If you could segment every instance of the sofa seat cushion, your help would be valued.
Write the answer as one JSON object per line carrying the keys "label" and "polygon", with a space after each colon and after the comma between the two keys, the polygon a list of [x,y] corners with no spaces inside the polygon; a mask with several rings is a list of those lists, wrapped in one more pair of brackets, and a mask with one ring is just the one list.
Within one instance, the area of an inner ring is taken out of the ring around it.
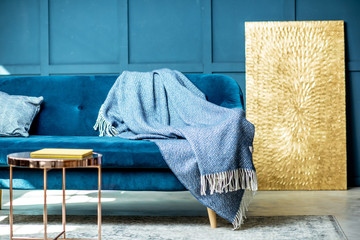
{"label": "sofa seat cushion", "polygon": [[[102,190],[109,190],[142,191],[185,191],[185,188],[171,171],[170,169],[140,169],[128,168],[126,169],[102,168]],[[97,171],[94,169],[66,169],[66,190],[94,190],[98,189],[98,181]],[[13,189],[43,189],[43,171],[39,169],[16,168],[13,172]],[[53,170],[48,172],[47,177],[48,182],[47,187],[49,189],[62,189],[62,170]],[[9,169],[0,166],[0,189],[9,189]]]}
{"label": "sofa seat cushion", "polygon": [[81,136],[54,136],[32,135],[27,138],[0,137],[0,147],[2,150],[0,154],[0,165],[5,165],[7,162],[7,154],[26,151],[33,151],[45,148],[71,148],[92,149],[96,152],[103,154],[103,160],[102,167],[107,168],[169,168],[163,158],[156,144],[148,141],[134,140],[130,140],[114,137]]}

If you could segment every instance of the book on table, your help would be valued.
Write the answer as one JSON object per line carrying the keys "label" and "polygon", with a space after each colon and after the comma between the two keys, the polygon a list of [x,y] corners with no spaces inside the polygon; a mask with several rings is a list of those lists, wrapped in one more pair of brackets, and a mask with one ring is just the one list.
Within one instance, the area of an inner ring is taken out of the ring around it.
{"label": "book on table", "polygon": [[34,158],[53,158],[72,159],[82,159],[89,156],[93,154],[93,149],[72,149],[52,148],[45,148],[37,151],[31,152],[31,157]]}

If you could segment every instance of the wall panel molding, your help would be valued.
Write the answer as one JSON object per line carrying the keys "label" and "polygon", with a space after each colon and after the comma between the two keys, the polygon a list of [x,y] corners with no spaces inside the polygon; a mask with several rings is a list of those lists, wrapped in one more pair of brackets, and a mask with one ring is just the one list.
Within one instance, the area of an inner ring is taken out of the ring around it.
{"label": "wall panel molding", "polygon": [[76,64],[78,65],[72,64],[67,64],[69,65],[63,64],[65,65],[50,65],[49,67],[49,71],[50,75],[74,74],[97,74],[101,73],[106,74],[112,74],[119,73],[119,64]]}
{"label": "wall panel molding", "polygon": [[129,29],[129,15],[128,17],[129,9],[129,5],[128,0],[119,0],[118,6],[119,6],[118,14],[119,28],[119,72],[121,72],[127,69],[128,69],[129,57],[129,39],[128,35]]}
{"label": "wall panel molding", "polygon": [[49,0],[40,0],[40,63],[41,75],[49,75]]}
{"label": "wall panel molding", "polygon": [[284,2],[284,18],[289,20],[290,21],[296,21],[296,0],[289,0]]}
{"label": "wall panel molding", "polygon": [[203,48],[202,52],[203,56],[202,62],[203,60],[203,73],[207,73],[207,74],[212,72],[212,66],[211,66],[213,54],[212,47],[212,0],[201,0],[202,2],[202,44]]}
{"label": "wall panel molding", "polygon": [[359,72],[360,70],[360,61],[349,61],[351,62],[347,62],[347,70],[351,72]]}
{"label": "wall panel molding", "polygon": [[275,0],[271,1],[265,0],[250,1],[250,0],[239,1],[235,0],[212,0],[212,47],[213,63],[245,63],[245,22],[252,21],[293,21],[295,18],[295,0]]}
{"label": "wall panel molding", "polygon": [[29,74],[34,74],[34,66],[40,65],[40,41],[39,37],[40,33],[40,24],[41,20],[40,15],[40,8],[41,0],[30,0],[26,1],[20,0],[0,0],[0,66],[3,70],[3,74],[14,74],[16,70],[16,74],[22,74],[29,70]]}
{"label": "wall panel molding", "polygon": [[203,58],[202,15],[202,0],[184,0],[154,0],[150,1],[146,0],[129,0],[128,23],[129,29],[128,34],[129,44],[129,63],[134,64],[174,63],[193,64],[202,63]]}
{"label": "wall panel molding", "polygon": [[230,62],[225,62],[223,63],[212,63],[211,68],[213,73],[214,72],[224,72],[245,73],[245,62],[240,62],[236,63]]}
{"label": "wall panel molding", "polygon": [[10,73],[8,74],[0,75],[1,78],[1,76],[16,75],[41,75],[41,66],[39,65],[24,65],[20,64],[12,65],[1,65],[0,63],[1,68],[3,68],[6,72]]}
{"label": "wall panel molding", "polygon": [[[38,0],[39,6],[39,30],[40,59],[39,66],[19,64],[2,64],[9,69],[11,74],[39,74],[43,75],[56,74],[64,74],[68,73],[77,74],[87,73],[91,74],[99,72],[104,73],[119,73],[125,70],[133,70],[142,71],[151,70],[152,68],[171,67],[188,72],[201,72],[205,73],[222,72],[245,73],[245,57],[235,53],[239,57],[232,58],[232,54],[244,46],[244,39],[236,39],[235,37],[243,27],[245,21],[286,20],[297,20],[298,16],[295,14],[302,15],[296,10],[299,3],[295,0],[273,0],[271,3],[266,0],[260,0],[255,4],[248,0],[240,2],[233,0],[197,0],[194,6],[200,7],[201,33],[201,57],[200,62],[168,62],[164,61],[156,62],[140,62],[130,63],[130,56],[129,27],[129,13],[130,9],[129,0],[116,0],[117,15],[114,20],[118,25],[117,29],[118,41],[118,61],[107,63],[96,63],[92,64],[76,63],[51,64],[50,59],[50,34],[49,30],[50,26],[50,4],[51,0]],[[214,31],[217,26],[214,22],[219,21],[214,18],[222,16],[234,22],[238,17],[238,22],[235,29],[238,33],[230,32],[226,25],[217,25],[224,31],[228,31],[229,37],[234,46],[226,46],[225,50],[229,47],[229,51],[222,53],[229,57],[229,61],[217,61],[216,56],[219,47],[222,48],[219,41],[214,41]],[[351,61],[347,62],[347,71],[360,71],[360,61]],[[220,6],[229,9],[234,9],[234,17],[230,13],[226,11],[220,16],[217,8]],[[263,10],[253,7],[261,4],[264,8],[266,4],[274,5],[275,8]],[[154,0],[153,4],[160,4],[163,0]],[[248,15],[240,18],[237,16],[243,12]],[[248,9],[258,9],[258,12],[249,12]],[[178,4],[183,4],[181,0],[173,0]]]}
{"label": "wall panel molding", "polygon": [[71,64],[75,65],[82,64],[119,64],[119,23],[118,19],[119,13],[119,0],[109,0],[101,2],[97,0],[87,0],[65,1],[49,0],[49,22],[50,26],[49,31],[49,57],[50,65],[63,65]]}
{"label": "wall panel molding", "polygon": [[181,72],[192,73],[204,73],[204,65],[200,63],[196,64],[192,63],[185,64],[187,63],[151,63],[149,64],[129,64],[127,70],[132,71],[149,71],[162,68],[166,68],[175,69]]}

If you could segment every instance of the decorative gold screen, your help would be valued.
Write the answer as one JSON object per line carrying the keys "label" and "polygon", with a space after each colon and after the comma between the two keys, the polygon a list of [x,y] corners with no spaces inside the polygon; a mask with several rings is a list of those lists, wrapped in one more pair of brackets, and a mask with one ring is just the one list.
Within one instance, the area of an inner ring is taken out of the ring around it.
{"label": "decorative gold screen", "polygon": [[246,106],[247,118],[255,125],[254,156],[254,162],[258,176],[260,190],[320,190],[347,189],[346,162],[346,129],[345,106],[345,74],[344,51],[344,21],[310,21],[300,22],[293,22],[249,22],[245,23],[246,41]]}

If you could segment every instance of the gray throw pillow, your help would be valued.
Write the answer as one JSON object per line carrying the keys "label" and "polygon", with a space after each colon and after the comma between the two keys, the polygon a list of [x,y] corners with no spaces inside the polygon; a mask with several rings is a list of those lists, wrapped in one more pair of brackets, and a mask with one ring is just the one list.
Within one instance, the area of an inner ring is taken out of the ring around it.
{"label": "gray throw pillow", "polygon": [[0,136],[20,136],[27,137],[29,136],[28,132],[32,122],[34,118],[40,109],[40,105],[43,101],[43,97],[30,97],[26,96],[10,95],[6,93],[0,91]]}

